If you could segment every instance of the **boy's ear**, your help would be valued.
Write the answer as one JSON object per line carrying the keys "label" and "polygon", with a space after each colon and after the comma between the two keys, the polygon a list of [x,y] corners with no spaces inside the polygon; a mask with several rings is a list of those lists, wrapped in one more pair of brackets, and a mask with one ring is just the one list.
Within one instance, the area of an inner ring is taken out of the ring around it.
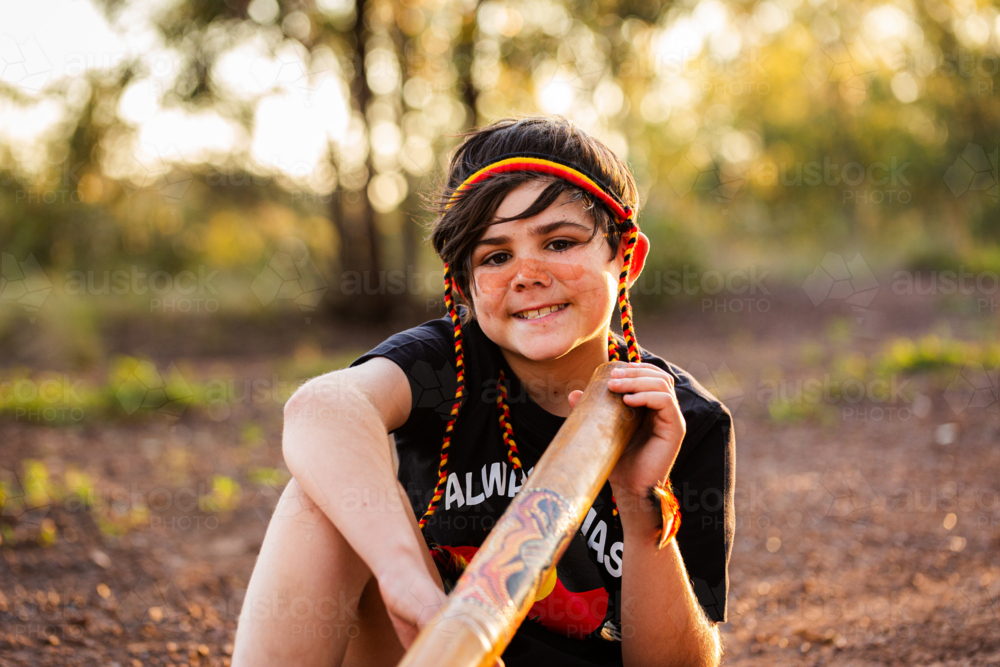
{"label": "boy's ear", "polygon": [[[650,247],[650,242],[647,236],[643,233],[639,232],[633,249],[628,278],[628,285],[631,287],[640,274],[644,266]],[[625,245],[623,242],[621,253],[624,259]]]}

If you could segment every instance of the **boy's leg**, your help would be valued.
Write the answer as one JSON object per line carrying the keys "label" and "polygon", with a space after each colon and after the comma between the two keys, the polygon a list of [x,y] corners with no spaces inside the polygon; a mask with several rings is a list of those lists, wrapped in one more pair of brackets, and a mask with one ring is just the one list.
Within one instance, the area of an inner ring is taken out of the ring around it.
{"label": "boy's leg", "polygon": [[[370,570],[320,509],[293,479],[284,490],[268,528],[246,595],[235,641],[233,663],[237,667],[275,664],[318,665],[396,665],[404,652],[383,604],[377,583]],[[440,579],[429,553],[425,553],[425,563],[440,586]],[[411,516],[412,529],[420,536],[415,519]]]}
{"label": "boy's leg", "polygon": [[361,597],[358,609],[359,622],[357,627],[361,630],[350,641],[341,667],[376,667],[380,666],[393,667],[399,663],[405,653],[383,603],[376,579],[372,576],[366,585]]}
{"label": "boy's leg", "polygon": [[346,650],[349,638],[358,632],[358,602],[368,580],[373,578],[369,569],[333,525],[293,478],[283,492],[270,522],[248,586],[234,644],[233,665],[240,667],[292,664],[304,667],[340,665]]}

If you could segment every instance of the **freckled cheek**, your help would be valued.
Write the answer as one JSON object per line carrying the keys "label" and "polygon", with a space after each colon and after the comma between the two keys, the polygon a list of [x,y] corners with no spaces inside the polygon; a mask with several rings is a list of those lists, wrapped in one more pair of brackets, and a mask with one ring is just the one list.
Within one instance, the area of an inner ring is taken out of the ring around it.
{"label": "freckled cheek", "polygon": [[503,292],[512,279],[513,273],[506,271],[477,272],[474,277],[478,292],[477,296],[481,299],[486,299],[495,298]]}
{"label": "freckled cheek", "polygon": [[577,262],[552,262],[549,266],[549,270],[555,279],[573,291],[573,295],[577,300],[598,299],[603,299],[607,293],[606,279],[603,273],[595,270],[592,264],[585,264]]}
{"label": "freckled cheek", "polygon": [[576,283],[586,279],[587,272],[584,266],[577,262],[562,262],[554,261],[549,264],[549,270],[555,279],[565,284]]}
{"label": "freckled cheek", "polygon": [[482,318],[488,319],[492,313],[502,311],[504,295],[511,278],[500,272],[492,271],[474,274],[476,289],[473,298],[477,310]]}

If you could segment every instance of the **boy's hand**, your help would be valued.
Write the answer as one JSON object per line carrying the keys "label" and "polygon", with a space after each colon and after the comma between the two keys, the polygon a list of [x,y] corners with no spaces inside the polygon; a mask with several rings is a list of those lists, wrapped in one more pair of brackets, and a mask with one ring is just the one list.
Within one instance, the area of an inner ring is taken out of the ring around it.
{"label": "boy's hand", "polygon": [[[645,422],[638,430],[609,476],[609,481],[615,494],[620,500],[626,497],[645,498],[648,488],[668,477],[686,432],[686,424],[676,398],[673,376],[657,366],[646,363],[629,363],[627,367],[613,369],[608,386],[611,391],[624,394],[622,402],[631,407],[645,406],[648,410]],[[577,390],[568,396],[571,407],[575,406],[584,392]]]}
{"label": "boy's hand", "polygon": [[379,579],[379,590],[388,615],[403,647],[408,649],[423,626],[427,624],[444,605],[447,599],[446,594],[426,572],[418,570],[410,573],[395,572],[393,576],[386,576]]}
{"label": "boy's hand", "polygon": [[[409,649],[422,628],[430,622],[447,601],[447,596],[437,583],[425,572],[419,571],[407,573],[396,572],[394,576],[386,576],[379,580],[379,590],[388,615],[403,647]],[[495,667],[505,667],[502,658],[496,658]]]}

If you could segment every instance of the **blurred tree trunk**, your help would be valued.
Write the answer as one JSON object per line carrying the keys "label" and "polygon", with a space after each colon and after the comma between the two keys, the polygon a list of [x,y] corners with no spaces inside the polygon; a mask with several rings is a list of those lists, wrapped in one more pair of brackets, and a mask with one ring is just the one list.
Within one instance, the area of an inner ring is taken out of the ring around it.
{"label": "blurred tree trunk", "polygon": [[[419,259],[419,246],[421,241],[419,217],[419,205],[413,208],[406,207],[407,202],[405,199],[401,206],[403,218],[400,228],[400,239],[403,264],[401,268],[408,276],[411,271],[416,272]],[[399,109],[404,116],[406,112],[406,104],[401,91],[411,75],[407,46],[413,46],[416,40],[411,40],[403,32],[397,20],[391,31],[391,36],[400,64],[401,79],[398,94]],[[401,307],[408,309],[421,305],[419,302],[422,295],[415,295],[406,293],[401,300]],[[406,179],[409,190],[408,200],[415,191],[412,179]]]}
{"label": "blurred tree trunk", "polygon": [[477,0],[463,17],[463,23],[458,43],[455,49],[455,61],[458,69],[459,85],[459,91],[463,101],[470,108],[470,114],[467,118],[468,127],[475,127],[478,121],[477,102],[478,93],[472,79],[472,72],[475,55],[476,19],[479,4]]}
{"label": "blurred tree trunk", "polygon": [[[334,302],[335,313],[340,316],[349,316],[356,321],[376,322],[385,320],[389,313],[387,294],[384,289],[384,274],[381,261],[379,231],[375,212],[368,197],[367,186],[359,190],[356,202],[346,200],[344,189],[338,189],[338,196],[332,197],[329,214],[340,236],[341,285],[352,289],[337,290],[342,298]],[[371,98],[371,92],[368,85],[365,59],[368,33],[365,23],[368,0],[355,0],[356,21],[353,30],[355,72],[351,85],[351,97],[367,123],[367,112]],[[365,163],[369,180],[373,173],[369,138],[369,149]]]}

